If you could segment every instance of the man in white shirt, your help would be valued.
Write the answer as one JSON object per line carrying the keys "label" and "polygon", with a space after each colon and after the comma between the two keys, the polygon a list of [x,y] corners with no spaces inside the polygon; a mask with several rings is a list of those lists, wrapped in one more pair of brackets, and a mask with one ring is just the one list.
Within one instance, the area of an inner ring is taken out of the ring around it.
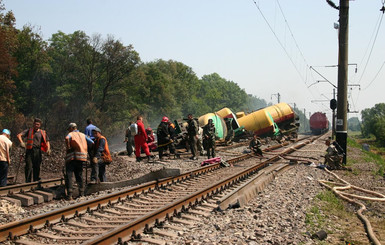
{"label": "man in white shirt", "polygon": [[7,185],[7,178],[10,161],[10,153],[9,153],[11,146],[12,148],[12,143],[10,139],[10,135],[11,133],[8,129],[4,129],[1,134],[0,137],[0,187],[3,187]]}

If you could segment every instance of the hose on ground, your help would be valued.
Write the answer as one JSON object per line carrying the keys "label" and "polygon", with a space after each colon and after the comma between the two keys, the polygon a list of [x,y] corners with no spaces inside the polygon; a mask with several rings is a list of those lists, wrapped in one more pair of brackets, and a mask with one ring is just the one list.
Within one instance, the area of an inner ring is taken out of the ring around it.
{"label": "hose on ground", "polygon": [[[336,183],[324,180],[317,180],[321,185],[331,190],[338,196],[344,200],[357,205],[361,208],[357,211],[357,215],[364,224],[369,239],[373,244],[377,245],[381,245],[380,241],[378,240],[373,231],[370,221],[362,213],[366,210],[366,206],[362,203],[357,201],[350,198],[355,198],[363,200],[385,202],[385,195],[380,193],[368,190],[352,185],[327,169],[325,167],[325,171],[332,175],[337,179],[343,183]],[[366,193],[370,194],[377,197],[370,197],[351,194],[342,192],[349,189],[352,189]],[[333,188],[330,184],[336,185]]]}

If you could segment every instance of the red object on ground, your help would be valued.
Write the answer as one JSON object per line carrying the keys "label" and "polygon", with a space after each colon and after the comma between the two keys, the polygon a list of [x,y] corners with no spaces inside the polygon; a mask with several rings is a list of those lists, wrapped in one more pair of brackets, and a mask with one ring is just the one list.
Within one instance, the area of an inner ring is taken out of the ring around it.
{"label": "red object on ground", "polygon": [[221,162],[221,158],[220,157],[216,157],[214,158],[208,159],[202,162],[201,165],[202,166],[210,165],[211,164]]}

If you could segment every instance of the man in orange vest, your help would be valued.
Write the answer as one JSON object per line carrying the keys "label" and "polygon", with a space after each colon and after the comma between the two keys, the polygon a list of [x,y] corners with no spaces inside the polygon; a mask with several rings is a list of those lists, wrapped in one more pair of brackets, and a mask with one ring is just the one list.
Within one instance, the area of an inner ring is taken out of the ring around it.
{"label": "man in orange vest", "polygon": [[76,123],[70,123],[67,129],[69,132],[65,139],[66,150],[65,167],[65,173],[66,171],[65,179],[67,191],[67,199],[72,201],[73,185],[72,176],[74,173],[76,181],[78,185],[79,192],[79,196],[84,196],[84,185],[82,176],[83,172],[83,163],[87,162],[88,146],[92,146],[93,142],[89,137],[78,131]]}
{"label": "man in orange vest", "polygon": [[105,182],[107,181],[106,177],[105,166],[111,164],[112,160],[109,149],[107,140],[103,135],[102,137],[101,130],[97,127],[92,130],[92,131],[95,138],[95,142],[94,152],[92,160],[91,182],[89,183],[93,184],[97,183],[98,177],[100,181],[101,182]]}
{"label": "man in orange vest", "polygon": [[[49,138],[45,130],[40,129],[42,122],[40,118],[35,118],[33,123],[33,127],[25,130],[17,135],[17,137],[20,143],[20,146],[26,149],[25,162],[26,160],[25,173],[25,182],[31,182],[33,175],[33,181],[40,181],[40,167],[42,160],[42,151],[43,151],[50,155],[50,147]],[[22,138],[28,139],[25,144]]]}

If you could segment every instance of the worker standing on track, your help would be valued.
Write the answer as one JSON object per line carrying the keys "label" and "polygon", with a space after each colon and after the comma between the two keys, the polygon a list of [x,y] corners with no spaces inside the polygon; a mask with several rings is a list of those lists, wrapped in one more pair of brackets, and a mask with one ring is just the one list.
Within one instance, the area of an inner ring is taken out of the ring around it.
{"label": "worker standing on track", "polygon": [[172,142],[169,130],[169,123],[168,125],[169,120],[168,117],[163,117],[157,129],[157,137],[158,143],[159,159],[162,160],[163,160],[163,154],[169,147]]}
{"label": "worker standing on track", "polygon": [[85,133],[84,134],[89,137],[94,141],[95,138],[92,132],[92,130],[96,128],[96,126],[92,124],[92,120],[91,119],[87,119],[87,125],[85,129]]}
{"label": "worker standing on track", "polygon": [[[42,162],[42,151],[47,152],[48,155],[50,155],[50,145],[49,138],[46,131],[40,129],[42,122],[40,118],[35,118],[33,123],[33,127],[25,130],[17,135],[21,147],[26,148],[26,152],[25,159],[26,163],[25,168],[25,179],[26,183],[31,182],[33,175],[33,181],[40,181],[40,166]],[[27,140],[26,145],[22,138],[26,138]]]}
{"label": "worker standing on track", "polygon": [[188,134],[189,144],[191,149],[192,157],[189,159],[193,160],[197,160],[197,150],[198,132],[198,125],[196,121],[193,117],[192,114],[189,114],[188,117],[188,125],[187,130]]}
{"label": "worker standing on track", "polygon": [[175,144],[176,140],[176,137],[175,126],[169,119],[168,122],[168,129],[170,136],[171,142],[169,146],[169,148],[170,154],[174,154],[175,156],[176,150]]}
{"label": "worker standing on track", "polygon": [[0,187],[8,186],[7,185],[7,178],[10,161],[10,150],[12,146],[12,141],[10,140],[10,136],[11,132],[7,129],[3,129],[3,130],[0,136]]}
{"label": "worker standing on track", "polygon": [[134,140],[132,133],[130,129],[130,124],[131,126],[133,122],[129,122],[129,125],[127,129],[126,128],[125,138],[126,148],[128,156],[132,156],[133,152]]}
{"label": "worker standing on track", "polygon": [[65,138],[66,151],[65,168],[65,179],[67,190],[67,199],[72,201],[73,195],[73,186],[72,175],[74,174],[78,186],[79,192],[79,197],[84,195],[83,169],[83,163],[87,162],[87,158],[88,150],[89,146],[92,146],[93,142],[89,137],[82,133],[78,131],[76,123],[70,123],[67,129],[69,132]]}
{"label": "worker standing on track", "polygon": [[136,161],[139,162],[141,161],[141,157],[140,156],[141,153],[141,149],[142,147],[148,159],[149,162],[150,160],[150,155],[149,148],[146,141],[147,141],[147,136],[143,122],[143,118],[142,116],[138,116],[137,119],[137,123],[136,121],[138,133],[134,136],[135,148]]}
{"label": "worker standing on track", "polygon": [[209,119],[207,124],[203,127],[203,145],[207,152],[207,155],[208,159],[216,157],[215,156],[215,135],[216,131],[215,126],[212,119]]}
{"label": "worker standing on track", "polygon": [[91,183],[96,183],[98,178],[100,182],[105,182],[107,181],[106,176],[106,165],[109,165],[112,161],[111,155],[109,149],[107,139],[101,134],[101,130],[100,129],[96,127],[96,128],[92,130],[93,134],[95,138],[94,145],[95,143],[93,156],[92,161]]}

